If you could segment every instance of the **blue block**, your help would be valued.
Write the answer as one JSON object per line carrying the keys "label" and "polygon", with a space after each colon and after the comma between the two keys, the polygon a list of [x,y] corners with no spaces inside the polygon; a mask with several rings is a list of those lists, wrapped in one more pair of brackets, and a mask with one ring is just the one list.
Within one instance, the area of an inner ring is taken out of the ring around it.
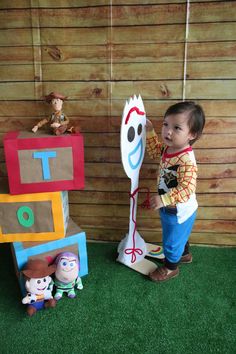
{"label": "blue block", "polygon": [[80,229],[70,218],[65,238],[47,242],[16,242],[12,243],[12,251],[14,259],[16,271],[22,293],[25,296],[25,280],[21,272],[25,266],[29,259],[45,259],[51,264],[58,254],[65,251],[72,252],[78,255],[80,266],[79,276],[82,277],[88,274],[88,263],[86,241],[86,236],[85,232]]}

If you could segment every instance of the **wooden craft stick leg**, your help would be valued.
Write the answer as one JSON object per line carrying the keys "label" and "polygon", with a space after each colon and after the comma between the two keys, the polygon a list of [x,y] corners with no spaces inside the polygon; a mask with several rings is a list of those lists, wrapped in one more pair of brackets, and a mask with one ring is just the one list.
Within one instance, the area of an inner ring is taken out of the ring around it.
{"label": "wooden craft stick leg", "polygon": [[157,269],[157,265],[154,263],[146,259],[143,259],[143,260],[134,264],[128,267],[144,275],[147,275],[152,272],[156,270]]}

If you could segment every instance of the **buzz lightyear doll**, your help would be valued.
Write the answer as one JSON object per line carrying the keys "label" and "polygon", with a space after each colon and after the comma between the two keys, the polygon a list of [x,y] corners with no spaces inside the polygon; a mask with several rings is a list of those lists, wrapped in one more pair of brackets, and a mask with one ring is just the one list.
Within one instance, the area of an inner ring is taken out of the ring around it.
{"label": "buzz lightyear doll", "polygon": [[78,257],[74,253],[68,252],[61,252],[57,257],[55,261],[56,267],[54,284],[56,288],[56,292],[54,297],[57,301],[61,299],[65,292],[69,298],[76,298],[75,288],[81,290],[83,289],[81,278],[79,276],[79,262]]}

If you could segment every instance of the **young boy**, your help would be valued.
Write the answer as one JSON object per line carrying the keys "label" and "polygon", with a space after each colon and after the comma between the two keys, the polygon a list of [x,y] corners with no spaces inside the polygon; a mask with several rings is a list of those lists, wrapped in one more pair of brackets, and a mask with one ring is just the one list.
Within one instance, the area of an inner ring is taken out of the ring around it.
{"label": "young boy", "polygon": [[205,116],[202,107],[190,101],[175,104],[168,108],[164,116],[162,131],[161,135],[163,142],[159,142],[158,138],[154,130],[151,122],[147,119],[147,150],[151,158],[161,157],[158,182],[158,193],[151,198],[150,203],[152,209],[160,209],[160,214],[162,229],[163,248],[165,256],[164,265],[153,272],[149,274],[150,279],[157,282],[165,281],[177,276],[179,273],[178,263],[192,263],[192,256],[189,250],[188,240],[196,217],[196,211],[198,206],[195,193],[197,173],[197,167],[194,153],[191,146],[201,136],[205,122]]}

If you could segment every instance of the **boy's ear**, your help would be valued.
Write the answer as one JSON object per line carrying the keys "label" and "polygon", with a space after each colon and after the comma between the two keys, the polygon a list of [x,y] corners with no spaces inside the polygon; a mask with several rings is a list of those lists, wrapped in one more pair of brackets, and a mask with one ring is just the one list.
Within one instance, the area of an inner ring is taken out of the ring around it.
{"label": "boy's ear", "polygon": [[189,141],[196,139],[197,135],[197,133],[189,133]]}

